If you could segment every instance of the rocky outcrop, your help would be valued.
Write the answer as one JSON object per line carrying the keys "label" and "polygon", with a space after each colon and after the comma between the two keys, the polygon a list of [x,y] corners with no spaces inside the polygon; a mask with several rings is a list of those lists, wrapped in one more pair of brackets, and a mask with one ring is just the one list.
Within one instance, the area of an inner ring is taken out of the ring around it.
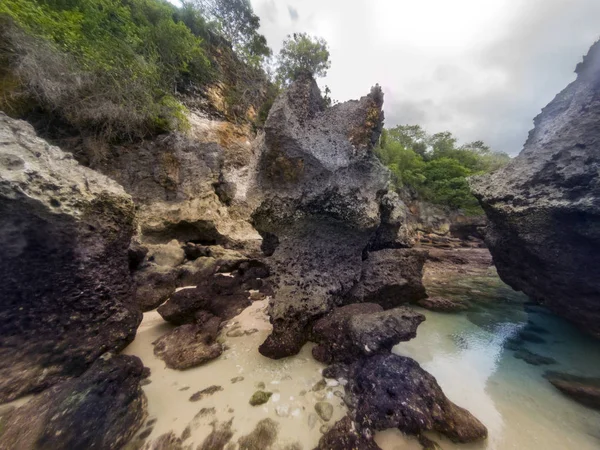
{"label": "rocky outcrop", "polygon": [[134,304],[132,286],[129,270],[128,248],[134,229],[134,206],[130,196],[112,180],[80,165],[68,154],[36,137],[32,127],[24,122],[12,120],[0,112],[0,245],[1,249],[0,318],[0,402],[8,401],[31,392],[39,391],[70,377],[80,375],[101,355],[108,350],[120,350],[132,341],[142,314]]}
{"label": "rocky outcrop", "polygon": [[402,341],[407,341],[415,337],[417,327],[425,320],[424,316],[406,307],[402,307],[384,311],[381,306],[370,303],[358,303],[335,309],[323,318],[317,321],[313,327],[311,339],[319,344],[313,348],[312,353],[316,360],[324,363],[341,362],[349,363],[365,357],[380,353],[389,353],[394,345]]}
{"label": "rocky outcrop", "polygon": [[370,435],[365,436],[358,431],[350,416],[346,416],[335,424],[329,431],[322,436],[315,450],[346,450],[350,449],[371,450],[380,450],[380,448],[374,441]]}
{"label": "rocky outcrop", "polygon": [[594,335],[600,338],[600,279],[597,269],[600,265],[600,132],[597,125],[600,115],[600,43],[596,43],[576,69],[577,79],[556,96],[534,120],[535,127],[530,133],[522,152],[504,168],[488,176],[471,179],[471,186],[491,222],[486,230],[486,240],[501,278],[514,289],[522,291],[535,300]]}
{"label": "rocky outcrop", "polygon": [[374,431],[392,428],[397,428],[407,434],[418,435],[426,431],[436,431],[456,442],[472,442],[487,438],[487,428],[466,410],[452,403],[443,393],[433,376],[422,369],[417,362],[412,359],[392,354],[376,355],[348,366],[334,365],[325,369],[323,376],[348,379],[345,402],[350,407],[350,415],[362,436],[370,436]]}
{"label": "rocky outcrop", "polygon": [[140,382],[144,376],[144,367],[138,357],[106,354],[100,358],[80,377],[55,386],[32,399],[26,404],[2,417],[2,427],[0,427],[0,450],[17,449],[28,450],[43,449],[105,449],[110,450],[123,448],[136,431],[141,427],[146,417],[146,399],[140,386]]}
{"label": "rocky outcrop", "polygon": [[175,325],[179,325],[197,322],[198,318],[208,313],[218,317],[222,320],[228,320],[239,314],[250,304],[250,290],[268,291],[269,287],[264,278],[270,275],[269,267],[257,260],[240,259],[240,260],[221,261],[221,265],[216,265],[212,271],[196,282],[196,287],[183,289],[172,295],[167,302],[158,308],[158,312],[167,321]]}
{"label": "rocky outcrop", "polygon": [[600,378],[582,377],[569,374],[549,371],[543,375],[550,383],[567,396],[580,403],[594,409],[600,410]]}
{"label": "rocky outcrop", "polygon": [[162,244],[174,239],[183,242],[192,241],[205,244],[225,244],[239,246],[258,244],[261,238],[248,222],[243,208],[230,208],[238,197],[243,199],[245,178],[253,165],[254,149],[249,141],[249,134],[226,122],[211,121],[195,114],[190,116],[191,128],[189,134],[173,133],[126,147],[115,147],[106,162],[97,168],[119,182],[133,198],[138,208],[138,218],[142,240],[146,243]]}
{"label": "rocky outcrop", "polygon": [[311,324],[343,301],[361,277],[362,263],[369,248],[400,247],[407,244],[402,225],[403,209],[399,199],[387,194],[389,174],[371,151],[381,132],[383,95],[379,87],[373,88],[370,95],[325,109],[317,84],[310,76],[301,76],[273,105],[266,123],[256,183],[251,193],[257,205],[252,217],[254,225],[263,237],[263,251],[267,254],[274,273],[274,297],[268,308],[274,330],[259,350],[266,356],[277,358],[296,354],[307,340]]}
{"label": "rocky outcrop", "polygon": [[377,303],[386,309],[393,308],[402,304],[413,303],[426,297],[425,289],[422,283],[423,266],[427,257],[427,252],[415,249],[386,249],[368,253],[367,259],[363,262],[360,280],[349,295],[352,301]]}
{"label": "rocky outcrop", "polygon": [[165,362],[168,368],[183,370],[201,365],[220,356],[223,351],[222,345],[216,341],[221,321],[218,317],[212,316],[201,319],[196,323],[183,325],[164,335],[154,342],[154,354]]}

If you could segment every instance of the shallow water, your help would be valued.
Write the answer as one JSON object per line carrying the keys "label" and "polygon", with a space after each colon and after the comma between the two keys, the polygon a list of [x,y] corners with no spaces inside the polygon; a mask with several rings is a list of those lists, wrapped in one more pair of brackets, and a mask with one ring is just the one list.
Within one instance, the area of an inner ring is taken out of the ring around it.
{"label": "shallow water", "polygon": [[[435,376],[448,397],[477,416],[489,428],[489,439],[483,444],[456,445],[434,434],[429,435],[445,449],[506,449],[583,450],[600,449],[600,414],[566,398],[541,376],[548,369],[589,376],[600,376],[600,347],[597,342],[584,336],[568,323],[550,314],[541,307],[528,305],[526,297],[513,291],[501,282],[494,271],[483,276],[447,279],[444,285],[428,286],[429,295],[441,295],[469,300],[473,308],[460,314],[444,314],[421,310],[428,318],[419,328],[417,339],[395,346],[395,353],[412,357]],[[271,330],[265,311],[266,301],[257,302],[229,323],[222,334],[223,342],[229,347],[221,357],[203,366],[185,371],[168,370],[162,361],[154,357],[151,343],[171,328],[154,312],[146,313],[135,341],[126,349],[126,353],[138,355],[151,370],[150,384],[143,387],[148,398],[149,418],[157,422],[146,431],[150,442],[169,430],[180,436],[189,425],[190,434],[183,443],[196,449],[213,429],[212,423],[222,423],[232,420],[233,442],[252,431],[260,419],[271,418],[278,423],[277,443],[271,449],[314,448],[321,435],[320,427],[326,428],[346,413],[340,398],[341,386],[331,386],[315,393],[310,388],[320,380],[323,366],[312,359],[310,352],[313,344],[307,344],[298,356],[276,361],[261,356],[256,350]],[[554,358],[558,363],[546,366],[534,366],[514,357],[514,351],[504,348],[505,341],[524,331],[528,341],[521,342],[521,346],[538,354]],[[376,435],[377,442],[384,450],[421,449],[416,440],[403,436],[399,431],[389,430]],[[260,381],[274,396],[265,405],[253,407],[247,402]],[[322,399],[334,405],[334,417],[327,423],[315,417],[314,404]],[[188,401],[192,394],[212,385],[218,385],[224,389],[196,402]],[[227,337],[236,326],[241,330],[259,330],[248,335]],[[196,419],[200,409],[215,407],[215,411]],[[241,375],[244,379],[235,383],[230,380]]]}
{"label": "shallow water", "polygon": [[[396,346],[393,352],[414,358],[427,370],[434,375],[448,397],[459,405],[468,409],[489,428],[489,440],[483,444],[456,445],[430,434],[445,449],[506,449],[583,450],[600,449],[600,413],[584,407],[564,396],[541,376],[547,369],[589,376],[600,376],[600,346],[597,341],[585,336],[568,323],[549,313],[543,307],[526,305],[527,297],[513,291],[501,282],[491,270],[486,276],[449,280],[449,285],[428,289],[433,294],[459,298],[471,302],[477,312],[469,311],[457,314],[444,314],[421,310],[428,318],[419,328],[417,339]],[[534,366],[514,357],[514,351],[503,348],[506,340],[517,335],[521,330],[546,341],[545,343],[524,342],[524,348],[541,355],[554,358],[558,363],[544,366]],[[412,447],[400,446],[400,433],[387,431],[375,437],[384,450]]]}

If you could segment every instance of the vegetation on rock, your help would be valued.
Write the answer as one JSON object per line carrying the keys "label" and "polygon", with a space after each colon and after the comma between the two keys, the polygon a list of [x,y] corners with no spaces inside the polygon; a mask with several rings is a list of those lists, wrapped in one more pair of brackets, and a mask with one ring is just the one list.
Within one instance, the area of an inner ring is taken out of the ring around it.
{"label": "vegetation on rock", "polygon": [[459,146],[455,137],[448,131],[430,135],[418,125],[401,125],[383,131],[376,153],[384,164],[391,170],[397,189],[406,188],[421,199],[459,209],[463,209],[467,214],[478,215],[483,213],[475,197],[471,194],[467,180],[469,176],[487,173],[502,167],[511,160],[507,153],[495,152],[480,140]]}
{"label": "vegetation on rock", "polygon": [[283,41],[283,46],[277,58],[277,78],[280,83],[285,86],[296,79],[301,73],[309,73],[314,77],[324,77],[331,66],[329,59],[330,56],[327,44],[324,39],[310,36],[306,33],[295,33],[289,36]]}
{"label": "vegetation on rock", "polygon": [[[0,108],[15,117],[48,121],[58,124],[70,134],[90,136],[102,142],[137,139],[167,131],[184,129],[188,126],[183,95],[188,92],[210,97],[208,86],[216,84],[228,88],[219,94],[225,98],[224,113],[236,117],[245,116],[252,103],[257,111],[264,99],[268,83],[266,75],[258,66],[263,56],[270,54],[264,37],[257,33],[259,19],[253,13],[248,1],[184,2],[180,9],[164,0],[7,0],[0,4],[0,20],[2,24],[0,35]],[[222,25],[232,15],[241,11],[245,14],[237,14],[236,34]],[[226,12],[226,16],[219,20],[217,15]]]}

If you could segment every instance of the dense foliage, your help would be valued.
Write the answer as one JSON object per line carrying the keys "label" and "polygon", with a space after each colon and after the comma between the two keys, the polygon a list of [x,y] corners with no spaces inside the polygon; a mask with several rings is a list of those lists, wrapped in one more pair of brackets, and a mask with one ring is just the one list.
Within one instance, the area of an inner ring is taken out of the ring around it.
{"label": "dense foliage", "polygon": [[[265,58],[269,57],[272,53],[266,42],[266,38],[258,32],[260,20],[253,10],[249,0],[194,0],[198,7],[216,26],[218,30],[232,45],[235,51],[248,63],[255,66],[259,66]],[[192,3],[184,2],[184,7],[190,7]]]}
{"label": "dense foliage", "polygon": [[184,22],[177,20],[176,9],[168,3],[158,0],[4,0],[0,5],[0,15],[10,18],[2,36],[4,56],[15,69],[13,73],[20,79],[23,90],[20,94],[33,96],[41,107],[62,115],[66,121],[77,127],[97,129],[98,133],[114,136],[142,136],[152,131],[177,128],[185,125],[183,107],[173,96],[178,81],[185,75],[203,81],[209,74],[209,63],[202,45],[202,41]]}
{"label": "dense foliage", "polygon": [[282,85],[286,85],[297,78],[300,73],[309,73],[315,77],[324,77],[331,65],[329,58],[330,55],[326,41],[321,38],[312,37],[305,33],[295,33],[284,40],[282,48],[277,58],[277,78]]}
{"label": "dense foliage", "polygon": [[458,147],[456,138],[449,132],[445,132],[428,135],[419,125],[406,125],[384,130],[377,153],[381,160],[392,172],[397,188],[406,188],[417,194],[420,198],[434,203],[465,210],[468,214],[481,214],[482,212],[476,200],[471,194],[466,177],[492,171],[506,165],[510,159],[507,154],[493,151],[481,141],[476,141]]}
{"label": "dense foliage", "polygon": [[58,119],[76,131],[104,142],[114,139],[135,139],[165,131],[185,128],[187,124],[185,109],[177,95],[190,86],[202,88],[216,81],[229,89],[223,93],[226,112],[238,117],[264,94],[260,92],[267,79],[260,66],[261,59],[270,54],[265,38],[258,34],[259,21],[247,0],[200,0],[184,2],[180,9],[165,0],[1,0],[0,12],[0,108],[15,116],[24,117],[34,109],[39,114]]}

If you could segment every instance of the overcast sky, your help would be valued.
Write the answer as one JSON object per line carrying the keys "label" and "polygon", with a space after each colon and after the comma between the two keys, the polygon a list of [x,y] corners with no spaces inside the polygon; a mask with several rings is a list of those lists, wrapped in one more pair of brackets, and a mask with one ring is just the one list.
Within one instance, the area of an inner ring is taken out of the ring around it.
{"label": "overcast sky", "polygon": [[332,66],[327,77],[318,83],[331,87],[333,99],[342,101],[365,95],[373,84],[380,83],[385,93],[386,126],[418,123],[431,132],[450,130],[463,142],[481,139],[494,148],[514,155],[519,152],[536,115],[556,94],[575,78],[574,69],[591,44],[600,37],[600,0],[250,0],[261,21],[261,30],[276,53],[287,34],[302,31],[325,38],[330,46]]}

